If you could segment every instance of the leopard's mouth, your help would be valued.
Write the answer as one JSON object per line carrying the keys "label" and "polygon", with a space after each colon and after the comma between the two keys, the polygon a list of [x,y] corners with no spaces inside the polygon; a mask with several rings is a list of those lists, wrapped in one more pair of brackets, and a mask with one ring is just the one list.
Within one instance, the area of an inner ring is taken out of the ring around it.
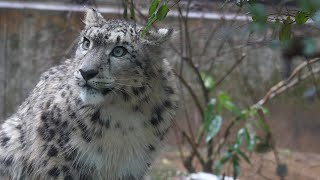
{"label": "leopard's mouth", "polygon": [[81,87],[86,91],[90,93],[88,94],[96,93],[100,93],[105,96],[105,95],[109,94],[112,90],[113,89],[112,87],[100,89],[98,89],[89,85],[90,84],[86,84],[82,86],[79,87]]}

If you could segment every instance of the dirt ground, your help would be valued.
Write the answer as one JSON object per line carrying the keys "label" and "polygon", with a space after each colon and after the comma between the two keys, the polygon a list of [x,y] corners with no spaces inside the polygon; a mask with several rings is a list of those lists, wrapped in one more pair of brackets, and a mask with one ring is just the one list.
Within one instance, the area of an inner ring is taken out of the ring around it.
{"label": "dirt ground", "polygon": [[[292,152],[288,150],[280,149],[279,154],[281,163],[287,164],[288,170],[288,174],[284,178],[284,180],[320,180],[320,156],[319,154]],[[145,179],[152,180],[183,180],[187,173],[182,164],[180,160],[178,151],[174,148],[167,148],[167,150],[160,155],[156,160],[147,178]],[[258,154],[251,155],[251,159],[252,165],[247,164],[244,160],[242,163],[240,180],[273,180],[282,179],[276,175],[276,163],[274,155],[272,152],[270,152],[262,155]],[[226,174],[232,175],[232,168],[227,167]]]}

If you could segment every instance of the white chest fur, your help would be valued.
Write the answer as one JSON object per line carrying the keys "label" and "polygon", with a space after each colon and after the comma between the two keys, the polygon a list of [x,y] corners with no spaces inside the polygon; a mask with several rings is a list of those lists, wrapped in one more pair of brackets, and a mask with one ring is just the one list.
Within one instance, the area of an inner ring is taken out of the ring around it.
{"label": "white chest fur", "polygon": [[[100,119],[108,123],[108,127],[104,132],[102,138],[86,146],[81,148],[81,152],[84,152],[80,159],[80,160],[89,164],[98,170],[98,176],[105,178],[107,176],[113,175],[122,177],[129,174],[135,176],[141,175],[146,170],[147,166],[152,160],[151,158],[156,151],[160,147],[159,139],[154,135],[154,131],[152,127],[146,123],[151,118],[141,113],[126,109],[119,105],[111,105],[113,106],[102,108],[100,111]],[[113,179],[116,177],[109,177],[109,179]]]}

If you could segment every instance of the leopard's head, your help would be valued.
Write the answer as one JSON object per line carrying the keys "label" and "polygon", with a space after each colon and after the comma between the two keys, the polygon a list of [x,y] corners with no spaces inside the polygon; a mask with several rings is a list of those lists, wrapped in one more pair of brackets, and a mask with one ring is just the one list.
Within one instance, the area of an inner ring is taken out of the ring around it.
{"label": "leopard's head", "polygon": [[152,78],[153,68],[161,65],[163,57],[162,48],[171,36],[173,30],[167,29],[160,29],[157,31],[149,31],[144,35],[140,35],[144,28],[132,22],[117,20],[105,20],[100,13],[93,9],[88,9],[84,21],[85,27],[81,34],[74,60],[76,65],[75,77],[81,93],[80,96],[83,101],[88,104],[99,104],[104,102],[109,96],[120,95],[124,93],[129,96],[133,94],[134,89],[146,86],[148,81]]}

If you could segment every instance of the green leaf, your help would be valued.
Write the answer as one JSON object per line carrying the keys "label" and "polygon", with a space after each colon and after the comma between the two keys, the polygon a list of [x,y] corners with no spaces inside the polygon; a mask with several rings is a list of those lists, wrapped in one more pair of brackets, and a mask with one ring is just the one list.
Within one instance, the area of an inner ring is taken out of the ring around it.
{"label": "green leaf", "polygon": [[265,23],[267,22],[267,13],[264,6],[261,4],[253,3],[253,4],[249,6],[249,12],[252,17],[252,19],[254,22]]}
{"label": "green leaf", "polygon": [[214,89],[215,85],[215,83],[214,78],[210,75],[206,73],[202,72],[201,75],[201,77],[207,90],[212,91]]}
{"label": "green leaf", "polygon": [[292,25],[287,19],[283,24],[280,30],[279,35],[279,40],[283,42],[286,41],[290,40],[292,31]]}
{"label": "green leaf", "polygon": [[205,128],[207,130],[209,130],[209,127],[211,123],[213,118],[212,117],[214,112],[214,108],[216,104],[216,99],[214,98],[212,98],[208,104],[206,109],[204,113],[204,120],[205,124],[204,122]]}
{"label": "green leaf", "polygon": [[155,14],[154,14],[150,17],[149,17],[146,27],[144,29],[141,34],[142,36],[149,30],[152,25],[157,19],[157,18]]}
{"label": "green leaf", "polygon": [[250,5],[252,5],[256,3],[256,0],[247,0]]}
{"label": "green leaf", "polygon": [[238,107],[233,103],[231,99],[226,93],[222,92],[220,92],[218,96],[219,100],[218,102],[225,108],[231,112],[235,115],[241,117],[243,116],[242,112],[239,107]]}
{"label": "green leaf", "polygon": [[251,137],[247,128],[245,128],[244,131],[244,135],[247,147],[247,149],[250,153],[251,152],[254,150],[255,141],[255,137]]}
{"label": "green leaf", "polygon": [[206,141],[208,142],[209,141],[220,131],[222,125],[222,121],[223,121],[221,116],[219,115],[217,115],[217,117],[216,115],[209,126],[209,129],[208,129]]}
{"label": "green leaf", "polygon": [[303,25],[309,18],[306,14],[306,13],[299,11],[295,16],[295,20],[298,25]]}
{"label": "green leaf", "polygon": [[167,15],[167,14],[169,11],[170,10],[168,6],[166,5],[162,5],[158,10],[156,13],[156,16],[159,21],[163,20]]}
{"label": "green leaf", "polygon": [[256,120],[257,124],[256,125],[266,133],[270,133],[270,127],[269,126],[262,117],[258,117],[257,122]]}
{"label": "green leaf", "polygon": [[303,12],[307,13],[311,16],[313,15],[320,6],[319,0],[299,0],[299,6]]}
{"label": "green leaf", "polygon": [[233,158],[232,162],[233,164],[234,178],[235,180],[240,174],[240,167],[239,160],[238,156],[234,155]]}
{"label": "green leaf", "polygon": [[238,151],[242,143],[245,132],[244,128],[241,128],[238,132],[236,139],[236,141],[233,147],[233,150],[237,151],[237,149]]}
{"label": "green leaf", "polygon": [[217,174],[221,174],[221,170],[223,166],[224,166],[226,162],[230,160],[232,156],[231,157],[231,153],[227,152],[225,152],[221,159],[217,162],[215,166],[216,166],[215,169],[215,173]]}
{"label": "green leaf", "polygon": [[160,1],[161,0],[153,0],[151,3],[150,7],[149,8],[149,17],[153,16],[151,15],[155,13],[159,5]]}
{"label": "green leaf", "polygon": [[251,162],[249,158],[245,153],[240,150],[236,151],[248,164],[251,164]]}

